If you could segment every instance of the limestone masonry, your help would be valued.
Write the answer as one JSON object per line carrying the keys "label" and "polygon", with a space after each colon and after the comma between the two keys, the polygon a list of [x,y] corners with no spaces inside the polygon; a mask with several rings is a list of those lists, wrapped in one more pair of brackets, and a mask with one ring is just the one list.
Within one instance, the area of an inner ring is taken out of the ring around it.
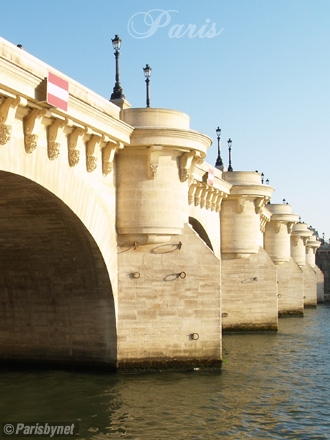
{"label": "limestone masonry", "polygon": [[[132,108],[124,98],[110,102],[0,37],[0,171],[1,195],[0,234],[2,245],[0,279],[0,358],[2,362],[29,362],[115,369],[220,368],[222,356],[221,344],[223,332],[242,331],[277,331],[279,316],[303,315],[305,307],[314,307],[324,300],[324,276],[315,263],[315,254],[321,243],[288,204],[271,204],[273,190],[258,172],[224,170],[207,164],[204,159],[212,142],[209,137],[191,129],[189,117],[178,111],[154,108]],[[68,110],[64,111],[47,103],[46,94],[49,72],[69,82]],[[330,251],[324,249],[320,255],[320,268],[328,275]]]}

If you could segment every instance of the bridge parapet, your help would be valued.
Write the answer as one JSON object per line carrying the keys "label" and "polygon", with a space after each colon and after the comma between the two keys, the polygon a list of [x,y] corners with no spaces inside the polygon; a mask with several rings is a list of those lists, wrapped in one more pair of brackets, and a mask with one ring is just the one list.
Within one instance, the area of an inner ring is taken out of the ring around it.
{"label": "bridge parapet", "polygon": [[[57,159],[62,149],[66,146],[68,163],[72,168],[78,164],[82,152],[86,160],[86,169],[89,173],[95,170],[100,161],[103,175],[108,175],[113,166],[113,161],[116,151],[130,142],[130,135],[134,129],[120,119],[120,108],[53,68],[44,63],[25,51],[0,38],[0,66],[1,70],[0,95],[0,145],[6,145],[13,135],[19,139],[24,138],[25,153],[32,154],[39,145],[47,144],[48,159],[53,160]],[[61,110],[47,103],[46,98],[47,77],[49,72],[59,76],[69,82],[68,112]]]}
{"label": "bridge parapet", "polygon": [[[196,165],[192,178],[189,181],[188,202],[189,206],[189,220],[192,226],[199,235],[205,238],[205,232],[207,236],[206,242],[220,260],[220,217],[219,213],[221,209],[222,202],[230,193],[231,184],[222,179],[222,175],[221,171],[205,162]],[[205,229],[203,232],[201,228]]]}
{"label": "bridge parapet", "polygon": [[228,196],[232,185],[222,179],[222,173],[214,167],[204,162],[201,164],[196,165],[193,176],[189,183],[188,201],[189,205],[193,204],[194,206],[217,212],[220,212],[222,200]]}

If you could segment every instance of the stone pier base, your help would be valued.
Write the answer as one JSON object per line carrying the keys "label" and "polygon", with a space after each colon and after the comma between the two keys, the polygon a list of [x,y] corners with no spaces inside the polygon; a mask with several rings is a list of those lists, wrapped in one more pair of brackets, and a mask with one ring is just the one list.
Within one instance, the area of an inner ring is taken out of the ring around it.
{"label": "stone pier base", "polygon": [[304,312],[303,285],[303,271],[295,262],[292,257],[289,261],[276,266],[278,281],[278,311],[279,317],[290,316],[303,316]]}
{"label": "stone pier base", "polygon": [[148,371],[164,369],[221,368],[221,322],[220,299],[220,261],[192,229],[186,223],[182,235],[172,236],[171,241],[163,244],[130,245],[118,247],[118,266],[119,270],[118,285],[118,370],[129,370]]}
{"label": "stone pier base", "polygon": [[318,266],[314,266],[313,268],[316,273],[317,283],[317,302],[320,303],[324,303],[325,299],[324,296],[324,275],[322,271],[320,270]]}
{"label": "stone pier base", "polygon": [[308,264],[304,265],[306,266],[302,266],[303,272],[304,288],[303,293],[304,291],[304,308],[317,308],[317,275],[314,269]]}
{"label": "stone pier base", "polygon": [[223,332],[252,331],[277,331],[278,327],[278,306],[276,269],[274,264],[268,254],[261,248],[258,253],[249,255],[247,258],[228,258],[225,253],[222,257],[221,274],[222,326]]}

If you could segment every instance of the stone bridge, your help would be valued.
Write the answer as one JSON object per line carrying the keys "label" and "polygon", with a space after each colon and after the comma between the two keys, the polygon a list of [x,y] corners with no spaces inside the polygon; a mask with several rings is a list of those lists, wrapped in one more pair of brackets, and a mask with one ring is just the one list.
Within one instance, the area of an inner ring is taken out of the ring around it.
{"label": "stone bridge", "polygon": [[[279,315],[302,314],[305,306],[317,306],[317,293],[322,302],[322,275],[315,265],[315,251],[320,244],[305,224],[298,222],[299,216],[291,212],[291,205],[270,205],[273,188],[263,184],[260,174],[255,172],[230,172],[215,168],[204,161],[212,139],[191,129],[188,115],[172,110],[148,108],[131,108],[125,99],[119,103],[110,102],[12,44],[0,38],[0,176],[1,190],[0,239],[2,245],[0,279],[0,355],[1,361],[30,362],[112,368],[139,368],[220,367],[222,331],[277,330]],[[49,104],[47,92],[49,72],[69,82],[68,111]]]}

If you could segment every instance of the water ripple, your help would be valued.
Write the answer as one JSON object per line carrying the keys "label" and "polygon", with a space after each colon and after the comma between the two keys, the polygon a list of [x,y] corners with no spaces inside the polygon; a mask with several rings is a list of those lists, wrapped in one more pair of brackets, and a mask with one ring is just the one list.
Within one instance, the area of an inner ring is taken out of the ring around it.
{"label": "water ripple", "polygon": [[329,376],[330,354],[330,344],[328,336],[330,332],[330,306],[322,306],[315,310],[308,310],[304,318],[281,319],[279,334],[234,335],[224,336],[224,355],[226,362],[220,374],[198,372],[182,374],[168,373],[130,376],[58,372],[1,372],[0,377],[0,409],[3,421],[80,421],[80,439],[183,440],[238,439],[294,439],[319,440],[330,439],[330,413],[329,408],[330,386]]}

